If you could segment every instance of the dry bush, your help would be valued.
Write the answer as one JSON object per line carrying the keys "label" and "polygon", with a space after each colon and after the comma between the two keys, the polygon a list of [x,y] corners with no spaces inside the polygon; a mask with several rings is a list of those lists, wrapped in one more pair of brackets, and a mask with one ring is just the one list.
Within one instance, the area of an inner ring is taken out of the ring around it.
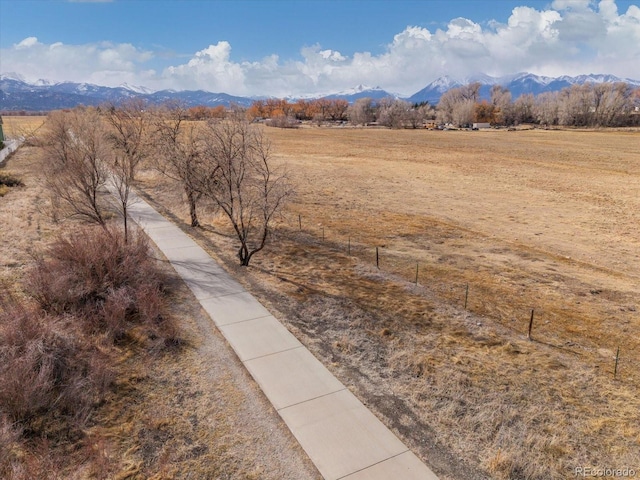
{"label": "dry bush", "polygon": [[18,186],[22,186],[23,184],[21,180],[16,176],[10,173],[5,172],[1,172],[3,173],[0,173],[0,185],[5,185],[9,187]]}
{"label": "dry bush", "polygon": [[70,433],[76,427],[81,427],[85,422],[95,402],[99,400],[112,380],[112,372],[108,365],[108,354],[79,333],[72,319],[66,316],[55,316],[44,314],[34,309],[22,307],[16,301],[8,307],[4,307],[0,313],[0,416],[10,424],[1,425],[2,436],[12,436],[20,432],[24,435],[46,436],[60,428],[60,420],[64,424],[62,428]]}
{"label": "dry bush", "polygon": [[14,175],[6,172],[0,172],[0,197],[4,196],[9,192],[9,188],[12,187],[23,186],[21,179]]}
{"label": "dry bush", "polygon": [[294,129],[299,128],[300,125],[298,121],[293,117],[281,115],[282,116],[278,116],[268,119],[264,124],[271,127],[284,128],[290,128]]}
{"label": "dry bush", "polygon": [[[117,369],[116,355],[123,353],[123,347],[114,347],[114,342],[120,342],[124,348],[152,352],[179,341],[177,329],[164,315],[165,278],[149,255],[149,247],[145,237],[135,234],[126,244],[122,232],[94,226],[78,229],[54,241],[26,276],[26,291],[35,301],[33,307],[0,286],[0,478],[70,478],[67,471],[69,460],[61,453],[84,437],[84,430],[98,405],[111,394]],[[101,448],[79,452],[73,461],[89,465],[103,461]]]}
{"label": "dry bush", "polygon": [[74,314],[88,333],[106,333],[109,338],[115,341],[123,340],[130,329],[137,325],[144,325],[151,339],[175,340],[176,332],[163,313],[163,297],[165,286],[165,279],[149,255],[148,240],[142,235],[134,235],[125,243],[124,236],[117,230],[104,231],[100,228],[85,227],[55,241],[41,258],[37,259],[36,266],[27,276],[27,289],[45,311],[55,314]]}

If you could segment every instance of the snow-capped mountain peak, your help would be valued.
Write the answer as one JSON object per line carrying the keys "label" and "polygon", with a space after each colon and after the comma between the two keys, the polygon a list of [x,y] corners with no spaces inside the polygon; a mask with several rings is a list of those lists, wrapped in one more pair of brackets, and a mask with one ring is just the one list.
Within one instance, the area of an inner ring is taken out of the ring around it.
{"label": "snow-capped mountain peak", "polygon": [[[125,83],[116,88],[100,86],[86,83],[64,82],[53,82],[41,79],[33,83],[26,82],[21,74],[13,72],[0,74],[0,110],[21,110],[44,111],[62,108],[72,108],[77,105],[99,105],[106,102],[117,103],[129,98],[140,98],[153,103],[160,103],[170,100],[176,100],[184,102],[190,106],[204,105],[211,106],[236,104],[248,106],[256,99],[270,97],[238,97],[225,94],[200,91],[183,91],[169,90],[155,91],[145,87],[132,85]],[[489,99],[492,85],[500,85],[508,89],[514,100],[523,94],[537,95],[544,92],[559,91],[577,84],[608,82],[624,82],[634,89],[640,87],[640,80],[623,79],[607,74],[592,74],[576,76],[547,77],[529,73],[519,73],[500,77],[478,74],[460,80],[446,75],[436,79],[414,95],[405,99],[413,103],[428,102],[435,105],[446,91],[473,81],[481,83],[480,94],[481,99]],[[360,84],[352,88],[339,93],[333,93],[299,96],[295,99],[343,99],[351,103],[362,98],[370,98],[376,101],[385,98],[403,98],[402,96],[386,91],[379,86],[371,87],[364,84]]]}
{"label": "snow-capped mountain peak", "polygon": [[118,87],[133,92],[133,93],[144,94],[149,94],[154,92],[153,90],[143,86],[131,85],[125,82]]}
{"label": "snow-capped mountain peak", "polygon": [[11,80],[26,83],[26,82],[25,78],[21,75],[15,72],[7,72],[9,73],[0,74],[0,80],[3,80],[7,81]]}
{"label": "snow-capped mountain peak", "polygon": [[46,79],[39,79],[32,84],[36,86],[42,86],[44,87],[54,85],[56,83]]}

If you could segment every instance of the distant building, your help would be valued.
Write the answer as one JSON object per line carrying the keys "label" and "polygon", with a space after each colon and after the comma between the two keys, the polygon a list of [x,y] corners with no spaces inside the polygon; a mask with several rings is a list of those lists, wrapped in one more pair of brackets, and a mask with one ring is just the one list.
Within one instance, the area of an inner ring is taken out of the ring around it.
{"label": "distant building", "polygon": [[472,128],[473,130],[486,129],[491,128],[491,127],[490,123],[484,122],[479,122],[477,123],[473,123]]}

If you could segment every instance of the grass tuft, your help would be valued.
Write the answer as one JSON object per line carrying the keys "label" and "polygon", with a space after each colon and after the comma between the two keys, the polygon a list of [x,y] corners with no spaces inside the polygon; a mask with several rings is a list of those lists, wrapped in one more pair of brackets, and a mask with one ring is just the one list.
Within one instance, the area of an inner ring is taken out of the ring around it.
{"label": "grass tuft", "polygon": [[24,186],[24,185],[21,179],[13,174],[5,172],[0,172],[0,197],[5,196],[10,190],[10,188]]}

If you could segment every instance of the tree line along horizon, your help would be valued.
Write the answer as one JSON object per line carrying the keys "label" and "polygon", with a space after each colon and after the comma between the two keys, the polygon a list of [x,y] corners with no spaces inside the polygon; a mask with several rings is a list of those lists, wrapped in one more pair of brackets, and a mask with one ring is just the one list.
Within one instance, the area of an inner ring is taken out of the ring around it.
{"label": "tree line along horizon", "polygon": [[[319,123],[346,122],[356,125],[366,125],[375,124],[392,128],[422,128],[426,126],[449,125],[459,127],[470,126],[474,123],[489,123],[495,126],[512,126],[520,124],[538,124],[546,126],[595,126],[599,127],[640,126],[640,88],[633,89],[628,83],[589,83],[571,86],[555,92],[545,92],[535,95],[531,93],[523,94],[515,99],[507,88],[495,84],[491,89],[489,99],[483,99],[480,94],[481,84],[477,82],[445,91],[436,106],[426,102],[415,103],[391,97],[376,99],[367,97],[359,99],[350,104],[347,100],[326,98],[307,100],[303,99],[292,101],[276,98],[255,101],[245,110],[248,120],[263,120],[275,126],[294,126],[298,122],[307,121]],[[188,109],[192,119],[221,118],[226,115],[227,108],[198,106]]]}
{"label": "tree line along horizon", "polygon": [[[301,122],[310,122],[319,124],[346,123],[357,125],[377,125],[393,128],[418,128],[448,125],[459,127],[468,127],[475,123],[488,123],[494,126],[513,126],[521,124],[535,124],[546,126],[607,127],[640,126],[640,88],[634,88],[626,82],[587,83],[564,88],[558,91],[522,94],[515,99],[507,88],[495,84],[490,90],[490,98],[482,98],[480,91],[482,84],[476,82],[447,90],[435,105],[426,101],[417,103],[392,97],[377,99],[366,97],[358,99],[351,103],[347,100],[330,98],[289,100],[280,98],[255,100],[248,108],[235,104],[210,107],[201,105],[189,107],[182,105],[189,119],[200,120],[225,118],[232,112],[242,111],[250,121],[264,121],[269,125],[281,127],[294,127]],[[5,115],[46,115],[48,111],[30,112],[22,110],[0,112]]]}

